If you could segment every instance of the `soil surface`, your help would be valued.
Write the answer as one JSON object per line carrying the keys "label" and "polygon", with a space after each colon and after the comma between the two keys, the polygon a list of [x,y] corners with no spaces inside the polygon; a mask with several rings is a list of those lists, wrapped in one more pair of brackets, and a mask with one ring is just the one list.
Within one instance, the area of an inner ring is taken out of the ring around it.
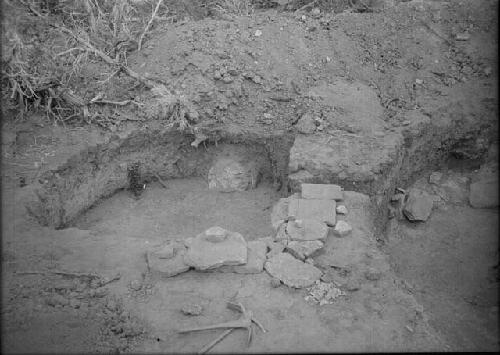
{"label": "soil surface", "polygon": [[[2,348],[4,352],[197,352],[222,332],[218,329],[180,335],[179,328],[209,325],[236,319],[241,315],[225,306],[229,300],[240,301],[264,325],[265,333],[254,326],[253,340],[248,347],[245,330],[236,330],[213,348],[214,352],[498,351],[498,207],[476,209],[469,204],[470,186],[498,138],[498,3],[494,1],[394,1],[373,1],[374,11],[323,7],[313,13],[310,7],[295,13],[282,6],[258,10],[247,16],[225,13],[209,14],[198,2],[172,10],[188,18],[156,27],[140,52],[129,52],[128,65],[139,73],[167,84],[196,110],[185,128],[164,115],[155,95],[121,73],[98,85],[101,74],[112,74],[104,63],[89,62],[75,91],[89,100],[101,91],[108,100],[134,99],[144,105],[108,108],[113,116],[89,123],[76,118],[61,124],[36,113],[17,120],[6,110],[2,122]],[[338,238],[330,232],[322,252],[312,259],[325,282],[333,282],[344,292],[333,303],[320,306],[304,299],[309,291],[276,284],[266,271],[256,274],[189,271],[167,279],[151,275],[145,253],[167,241],[183,241],[217,225],[242,234],[247,241],[275,235],[271,222],[272,207],[279,199],[299,190],[302,182],[339,184],[345,189],[346,221],[354,228],[350,237]],[[264,163],[263,174],[255,189],[225,193],[208,189],[207,173],[213,161],[227,152],[242,153]],[[404,218],[389,218],[390,200],[399,187],[424,189],[435,199],[429,220],[412,224]],[[127,165],[140,162],[143,188],[136,197],[128,188]],[[438,171],[455,183],[438,188],[428,181],[432,171]],[[181,309],[201,305],[201,315],[186,315]]]}

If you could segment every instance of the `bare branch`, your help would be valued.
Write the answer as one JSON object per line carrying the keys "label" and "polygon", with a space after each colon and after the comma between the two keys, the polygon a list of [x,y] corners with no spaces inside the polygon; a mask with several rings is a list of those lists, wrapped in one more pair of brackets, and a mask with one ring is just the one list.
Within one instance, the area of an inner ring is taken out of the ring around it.
{"label": "bare branch", "polygon": [[152,15],[145,28],[139,39],[138,44],[138,51],[142,50],[141,49],[143,39],[150,27],[155,18],[159,8],[163,0],[158,0],[157,4],[152,14]]}

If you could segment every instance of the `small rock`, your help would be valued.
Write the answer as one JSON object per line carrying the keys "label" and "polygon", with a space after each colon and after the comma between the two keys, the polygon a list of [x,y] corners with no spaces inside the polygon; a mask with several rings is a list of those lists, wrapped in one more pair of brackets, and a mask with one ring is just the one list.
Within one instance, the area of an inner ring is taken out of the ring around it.
{"label": "small rock", "polygon": [[216,80],[220,80],[222,77],[222,75],[220,71],[216,70],[214,73],[213,78]]}
{"label": "small rock", "polygon": [[408,193],[408,198],[403,210],[404,215],[406,216],[409,221],[426,221],[429,217],[432,211],[434,200],[430,194],[423,190],[415,188],[411,188]]}
{"label": "small rock", "polygon": [[322,272],[314,266],[305,263],[296,259],[288,253],[280,253],[268,260],[265,265],[266,271],[272,276],[277,278],[289,287],[299,288],[308,287],[321,277]]}
{"label": "small rock", "polygon": [[423,84],[423,80],[421,79],[416,79],[415,82],[417,85],[422,85]]}
{"label": "small rock", "polygon": [[237,69],[233,67],[229,67],[227,70],[228,73],[233,76],[237,76],[238,75],[238,71]]}
{"label": "small rock", "polygon": [[277,278],[273,277],[270,282],[271,287],[276,288],[281,286],[281,281]]}
{"label": "small rock", "polygon": [[348,235],[352,232],[352,228],[347,222],[343,221],[338,221],[335,225],[334,229],[334,233],[338,236],[340,237],[344,237]]}
{"label": "small rock", "polygon": [[314,8],[311,10],[311,14],[315,16],[317,16],[321,14],[321,10],[318,8]]}
{"label": "small rock", "polygon": [[307,19],[306,15],[302,15],[301,18],[302,21],[305,21]]}
{"label": "small rock", "polygon": [[130,289],[132,289],[134,291],[138,291],[142,289],[142,283],[141,281],[136,279],[136,280],[131,281],[129,285]]}
{"label": "small rock", "polygon": [[204,270],[213,269],[225,265],[241,265],[247,263],[247,244],[242,235],[236,232],[226,231],[227,235],[226,239],[223,241],[218,243],[214,243],[206,239],[208,235],[204,232],[195,237],[184,256],[184,262],[188,265],[193,267],[198,270]]}
{"label": "small rock", "polygon": [[295,125],[298,132],[305,134],[310,134],[314,133],[316,129],[316,125],[314,121],[313,116],[309,113],[305,113],[298,121],[296,125]]}
{"label": "small rock", "polygon": [[262,35],[262,31],[260,30],[256,30],[254,34],[255,37],[260,37]]}
{"label": "small rock", "polygon": [[470,34],[466,32],[462,33],[456,34],[456,40],[461,41],[468,41],[470,38]]}
{"label": "small rock", "polygon": [[365,273],[365,278],[368,280],[372,281],[376,281],[380,279],[382,275],[381,272],[373,268],[369,268]]}
{"label": "small rock", "polygon": [[73,308],[77,309],[80,308],[81,302],[75,299],[71,299],[69,302],[69,305]]}
{"label": "small rock", "polygon": [[349,212],[348,211],[345,205],[338,205],[336,208],[336,213],[338,214],[345,215]]}
{"label": "small rock", "polygon": [[203,308],[201,305],[195,304],[186,304],[188,305],[184,305],[181,309],[181,311],[184,315],[191,316],[198,316],[202,314],[203,312]]}
{"label": "small rock", "polygon": [[310,258],[306,258],[304,262],[311,265],[314,265],[314,259]]}
{"label": "small rock", "polygon": [[225,75],[225,76],[222,77],[222,81],[227,84],[229,84],[233,82],[235,80],[230,76]]}
{"label": "small rock", "polygon": [[59,307],[65,306],[69,304],[69,302],[66,298],[61,295],[57,294],[55,294],[47,299],[46,301],[47,305],[54,307],[61,306]]}
{"label": "small rock", "polygon": [[262,79],[257,75],[255,75],[251,77],[251,79],[254,83],[259,84],[263,83],[262,82]]}
{"label": "small rock", "polygon": [[311,256],[323,247],[324,244],[320,241],[316,240],[310,241],[292,241],[288,243],[285,249],[288,252],[296,258],[303,261],[307,258]]}
{"label": "small rock", "polygon": [[345,289],[350,292],[352,292],[356,291],[360,289],[360,284],[358,281],[354,280],[348,280],[346,284],[345,285]]}
{"label": "small rock", "polygon": [[437,185],[438,184],[439,184],[442,178],[443,174],[439,172],[432,172],[429,177],[429,183]]}

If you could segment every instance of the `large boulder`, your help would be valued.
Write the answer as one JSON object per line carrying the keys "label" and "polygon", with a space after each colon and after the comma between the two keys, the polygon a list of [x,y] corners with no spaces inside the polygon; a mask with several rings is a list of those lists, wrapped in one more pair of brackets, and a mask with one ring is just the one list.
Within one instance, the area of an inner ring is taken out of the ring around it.
{"label": "large boulder", "polygon": [[288,253],[279,253],[270,258],[265,264],[266,271],[272,276],[278,279],[288,286],[296,288],[301,288],[308,287],[314,284],[316,280],[319,280],[322,274],[320,270],[312,265],[298,260]]}
{"label": "large boulder", "polygon": [[184,257],[185,264],[193,267],[198,270],[207,270],[216,268],[225,265],[242,265],[247,263],[247,243],[240,233],[228,231],[220,227],[211,227],[204,232],[198,235],[194,238],[189,238],[186,242],[188,249]]}

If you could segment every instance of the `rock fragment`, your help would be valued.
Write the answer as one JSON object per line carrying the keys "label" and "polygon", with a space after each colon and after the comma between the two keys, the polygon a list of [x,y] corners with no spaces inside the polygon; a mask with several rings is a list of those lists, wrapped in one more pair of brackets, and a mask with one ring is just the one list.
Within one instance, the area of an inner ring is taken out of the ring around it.
{"label": "rock fragment", "polygon": [[442,178],[443,174],[439,172],[435,171],[437,172],[432,172],[429,177],[429,183],[436,185],[439,184]]}
{"label": "rock fragment", "polygon": [[221,233],[221,228],[217,226],[217,229],[212,227],[205,232],[199,234],[189,242],[189,246],[184,258],[184,262],[188,265],[193,267],[198,270],[207,270],[216,268],[225,265],[241,265],[247,263],[247,244],[243,236],[239,233],[225,230],[226,237],[222,240],[218,242],[214,242],[212,235],[215,230]]}
{"label": "rock fragment", "polygon": [[192,316],[198,316],[202,314],[203,312],[203,308],[201,305],[195,304],[186,304],[181,308],[181,312],[185,315]]}
{"label": "rock fragment", "polygon": [[281,253],[274,256],[265,263],[265,269],[270,275],[278,279],[288,286],[296,288],[302,288],[311,286],[317,280],[321,277],[322,272],[314,266],[303,262],[296,259],[288,253]]}
{"label": "rock fragment", "polygon": [[313,255],[318,251],[323,248],[324,244],[318,240],[314,240],[310,241],[293,241],[289,242],[285,249],[288,252],[296,258],[303,261]]}
{"label": "rock fragment", "polygon": [[380,279],[382,275],[382,273],[378,270],[374,268],[369,268],[364,274],[366,279],[372,281],[376,281]]}
{"label": "rock fragment", "polygon": [[298,121],[296,125],[295,124],[297,131],[303,134],[310,134],[314,133],[316,129],[316,125],[312,115],[309,113],[305,113]]}
{"label": "rock fragment", "polygon": [[338,205],[336,208],[336,213],[338,214],[345,215],[349,212],[348,211],[345,205]]}
{"label": "rock fragment", "polygon": [[406,202],[404,207],[403,212],[409,221],[426,221],[429,217],[432,211],[434,200],[432,196],[425,191],[420,189],[415,188],[411,188],[408,193],[408,198]]}
{"label": "rock fragment", "polygon": [[338,201],[343,200],[343,193],[342,189],[339,185],[331,184],[314,184],[302,183],[301,186],[301,195],[303,199],[333,200]]}
{"label": "rock fragment", "polygon": [[171,277],[187,271],[191,267],[184,262],[184,256],[186,252],[185,246],[179,243],[169,242],[156,250],[147,253],[147,258],[150,270],[153,274],[157,274],[161,277]]}
{"label": "rock fragment", "polygon": [[352,228],[347,222],[340,220],[341,221],[337,221],[336,226],[335,224],[334,231],[335,235],[339,236],[340,237],[344,237],[350,234],[352,230]]}

